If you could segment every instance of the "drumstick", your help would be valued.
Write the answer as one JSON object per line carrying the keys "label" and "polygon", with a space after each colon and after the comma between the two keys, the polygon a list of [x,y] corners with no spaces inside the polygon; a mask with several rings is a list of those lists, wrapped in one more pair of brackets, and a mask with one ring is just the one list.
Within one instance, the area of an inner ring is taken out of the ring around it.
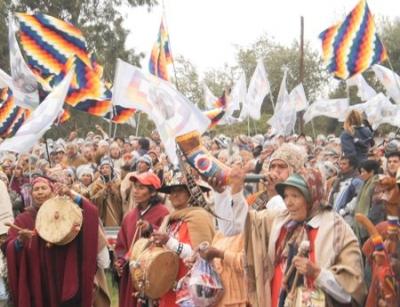
{"label": "drumstick", "polygon": [[16,225],[9,222],[5,222],[7,223],[4,223],[4,225],[15,229],[19,231],[29,231],[33,233],[35,232],[33,231],[28,229],[24,229]]}

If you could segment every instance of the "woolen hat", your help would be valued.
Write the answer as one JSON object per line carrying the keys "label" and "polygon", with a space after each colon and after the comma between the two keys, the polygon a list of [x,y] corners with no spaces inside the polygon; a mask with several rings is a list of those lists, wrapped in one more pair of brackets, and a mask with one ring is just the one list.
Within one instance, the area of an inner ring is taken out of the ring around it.
{"label": "woolen hat", "polygon": [[287,180],[282,183],[278,183],[275,188],[279,195],[283,198],[284,198],[284,192],[285,188],[289,186],[292,187],[299,189],[306,199],[307,203],[311,204],[312,201],[310,192],[309,191],[306,183],[303,177],[298,174],[295,173],[293,174],[287,178]]}

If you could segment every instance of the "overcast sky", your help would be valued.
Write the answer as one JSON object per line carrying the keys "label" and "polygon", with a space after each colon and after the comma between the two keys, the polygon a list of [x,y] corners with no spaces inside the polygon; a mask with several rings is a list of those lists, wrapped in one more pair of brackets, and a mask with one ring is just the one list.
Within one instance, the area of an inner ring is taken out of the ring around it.
{"label": "overcast sky", "polygon": [[[201,73],[212,68],[221,68],[224,63],[235,64],[235,45],[249,45],[257,40],[262,34],[267,33],[281,43],[289,44],[300,36],[300,15],[305,17],[305,38],[310,41],[315,48],[320,48],[318,34],[341,19],[357,4],[359,0],[231,0],[164,0],[167,22],[173,55],[179,54],[190,60]],[[149,11],[145,8],[133,8],[126,11],[126,21],[125,26],[132,31],[127,42],[127,47],[133,47],[138,51],[145,52],[146,58],[142,64],[146,68],[151,48],[156,39],[162,14],[162,4]],[[400,0],[369,0],[368,4],[375,17],[387,16],[392,18],[400,15]]]}

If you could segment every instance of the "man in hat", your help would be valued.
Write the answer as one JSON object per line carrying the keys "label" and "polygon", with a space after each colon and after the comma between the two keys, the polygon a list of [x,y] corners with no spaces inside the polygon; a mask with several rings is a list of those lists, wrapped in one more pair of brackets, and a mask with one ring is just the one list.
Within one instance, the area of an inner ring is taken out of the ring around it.
{"label": "man in hat", "polygon": [[265,190],[258,193],[248,199],[250,205],[257,210],[261,210],[266,208],[271,209],[284,209],[285,207],[283,200],[280,195],[276,194],[275,185],[286,180],[292,173],[297,171],[303,167],[306,161],[306,155],[300,147],[293,144],[287,143],[280,146],[272,155],[269,162],[268,167],[263,173],[265,176],[264,184]]}

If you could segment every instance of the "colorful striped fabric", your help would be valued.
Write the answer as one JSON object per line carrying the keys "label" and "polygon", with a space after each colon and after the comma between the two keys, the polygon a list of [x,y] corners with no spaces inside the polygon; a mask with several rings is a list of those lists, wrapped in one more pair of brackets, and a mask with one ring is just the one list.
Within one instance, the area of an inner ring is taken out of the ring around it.
{"label": "colorful striped fabric", "polygon": [[208,129],[214,128],[223,117],[225,114],[225,110],[222,108],[217,108],[207,111],[202,112],[211,120],[210,126],[209,124]]}
{"label": "colorful striped fabric", "polygon": [[386,50],[378,37],[375,24],[371,13],[365,0],[361,0],[357,6],[346,17],[344,21],[325,30],[319,36],[322,42],[322,46],[323,58],[327,66],[329,72],[333,73],[336,78],[345,80],[358,73],[361,73],[366,70],[372,65],[386,60],[388,56]]}
{"label": "colorful striped fabric", "polygon": [[66,22],[39,12],[32,13],[34,14],[22,13],[16,14],[19,22],[20,28],[19,36],[21,44],[27,56],[28,63],[34,70],[39,71],[41,76],[45,78],[52,74],[58,75],[69,58],[74,55],[80,58],[86,65],[91,66],[87,44],[80,30],[72,25]]}
{"label": "colorful striped fabric", "polygon": [[161,21],[158,37],[156,42],[153,47],[150,57],[149,64],[149,71],[154,75],[165,80],[169,81],[168,69],[168,65],[173,63],[170,47],[169,40],[169,36],[163,24],[163,21]]}
{"label": "colorful striped fabric", "polygon": [[75,74],[71,83],[65,102],[76,109],[97,116],[103,116],[111,109],[111,96],[102,79],[103,73],[103,67],[97,63],[93,54],[89,54],[86,42],[80,30],[70,24],[55,18],[37,12],[33,14],[17,14],[21,29],[20,34],[21,44],[27,55],[28,59],[28,63],[37,76],[42,86],[46,88],[54,88],[58,83],[62,81],[67,72],[74,66]]}
{"label": "colorful striped fabric", "polygon": [[120,124],[126,123],[135,113],[136,111],[135,109],[127,108],[121,107],[123,106],[115,105],[117,106],[113,106],[113,113],[109,112],[104,116],[105,118],[110,120],[115,123]]}
{"label": "colorful striped fabric", "polygon": [[227,105],[227,102],[226,91],[224,90],[221,96],[214,102],[214,106],[217,108],[221,108],[226,109]]}
{"label": "colorful striped fabric", "polygon": [[30,114],[29,110],[20,107],[15,104],[12,92],[9,88],[3,88],[0,92],[0,137],[6,137],[16,132],[23,123],[29,116]]}

